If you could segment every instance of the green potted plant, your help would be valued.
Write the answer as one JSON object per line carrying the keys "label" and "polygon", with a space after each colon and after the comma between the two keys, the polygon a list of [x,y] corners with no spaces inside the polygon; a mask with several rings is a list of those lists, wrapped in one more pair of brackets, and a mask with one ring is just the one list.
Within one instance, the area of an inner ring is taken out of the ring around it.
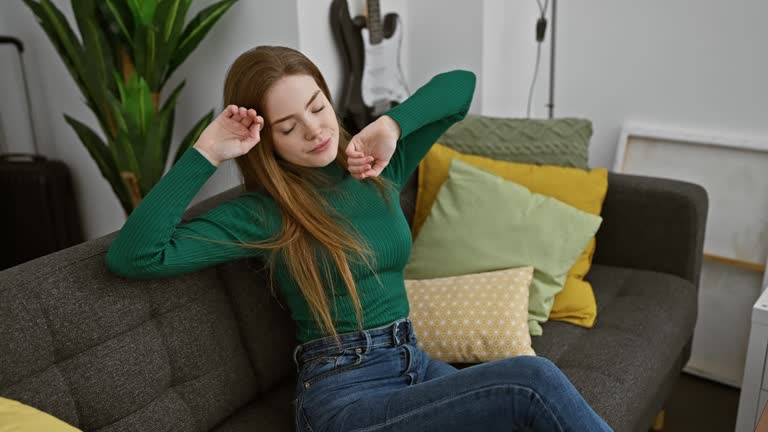
{"label": "green potted plant", "polygon": [[[174,122],[176,100],[186,81],[179,83],[161,105],[160,94],[169,77],[197,46],[218,20],[238,0],[221,0],[202,10],[185,25],[185,17],[192,0],[72,0],[71,4],[80,35],[79,39],[61,11],[49,0],[24,0],[53,44],[97,119],[105,139],[83,123],[65,114],[65,118],[87,149],[128,215],[163,175],[169,152]],[[213,109],[200,118],[184,137],[174,156],[174,163],[197,139],[215,115]]]}

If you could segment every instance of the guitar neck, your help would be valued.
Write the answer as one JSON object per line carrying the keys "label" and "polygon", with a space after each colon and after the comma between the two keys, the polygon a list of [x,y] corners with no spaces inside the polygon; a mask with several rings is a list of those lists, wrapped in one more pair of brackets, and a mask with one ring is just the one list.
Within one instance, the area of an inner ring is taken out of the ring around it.
{"label": "guitar neck", "polygon": [[383,27],[380,15],[380,8],[378,0],[366,0],[367,4],[367,25],[369,32],[370,44],[373,45],[380,43],[383,39]]}

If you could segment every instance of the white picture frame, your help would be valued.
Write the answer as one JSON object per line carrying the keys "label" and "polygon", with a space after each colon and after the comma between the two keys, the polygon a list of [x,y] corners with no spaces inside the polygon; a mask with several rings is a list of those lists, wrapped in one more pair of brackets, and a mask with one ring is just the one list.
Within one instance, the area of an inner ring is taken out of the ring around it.
{"label": "white picture frame", "polygon": [[701,280],[699,288],[699,310],[691,357],[685,368],[686,372],[736,387],[741,386],[749,334],[751,306],[760,294],[768,279],[766,268],[768,264],[768,139],[751,138],[722,134],[628,123],[622,128],[613,168],[615,172],[681,180],[699,184],[707,190],[709,202]]}
{"label": "white picture frame", "polygon": [[709,210],[704,249],[705,258],[765,273],[768,260],[768,139],[750,138],[692,131],[681,129],[676,130],[635,124],[628,124],[623,127],[619,141],[613,168],[615,172],[661,177],[693,182],[702,185],[707,191],[709,199]]}

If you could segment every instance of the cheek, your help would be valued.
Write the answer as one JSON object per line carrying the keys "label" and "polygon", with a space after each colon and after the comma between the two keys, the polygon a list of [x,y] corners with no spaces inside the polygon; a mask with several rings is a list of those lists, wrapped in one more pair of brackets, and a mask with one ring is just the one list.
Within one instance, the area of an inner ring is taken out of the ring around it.
{"label": "cheek", "polygon": [[273,143],[274,151],[284,159],[289,159],[287,160],[295,159],[295,156],[299,155],[302,151],[301,143],[296,141],[295,134],[291,134],[291,136],[284,136],[273,138]]}
{"label": "cheek", "polygon": [[335,112],[331,109],[327,109],[323,111],[327,111],[327,112],[324,117],[324,123],[337,129],[338,123]]}
{"label": "cheek", "polygon": [[273,150],[277,155],[284,156],[286,149],[286,142],[284,138],[276,135],[278,134],[273,134],[272,139],[273,146]]}

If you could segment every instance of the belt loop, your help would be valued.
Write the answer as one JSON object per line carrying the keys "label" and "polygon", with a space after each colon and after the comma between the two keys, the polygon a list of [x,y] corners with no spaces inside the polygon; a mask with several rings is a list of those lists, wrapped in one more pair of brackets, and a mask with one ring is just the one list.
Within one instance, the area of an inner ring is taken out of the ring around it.
{"label": "belt loop", "polygon": [[365,337],[366,337],[366,341],[365,352],[366,354],[370,352],[372,343],[370,332],[366,331],[364,331]]}
{"label": "belt loop", "polygon": [[398,333],[399,325],[402,321],[398,320],[394,323],[393,328],[393,332],[392,336],[394,344],[394,346],[399,346],[399,339],[397,333]]}

